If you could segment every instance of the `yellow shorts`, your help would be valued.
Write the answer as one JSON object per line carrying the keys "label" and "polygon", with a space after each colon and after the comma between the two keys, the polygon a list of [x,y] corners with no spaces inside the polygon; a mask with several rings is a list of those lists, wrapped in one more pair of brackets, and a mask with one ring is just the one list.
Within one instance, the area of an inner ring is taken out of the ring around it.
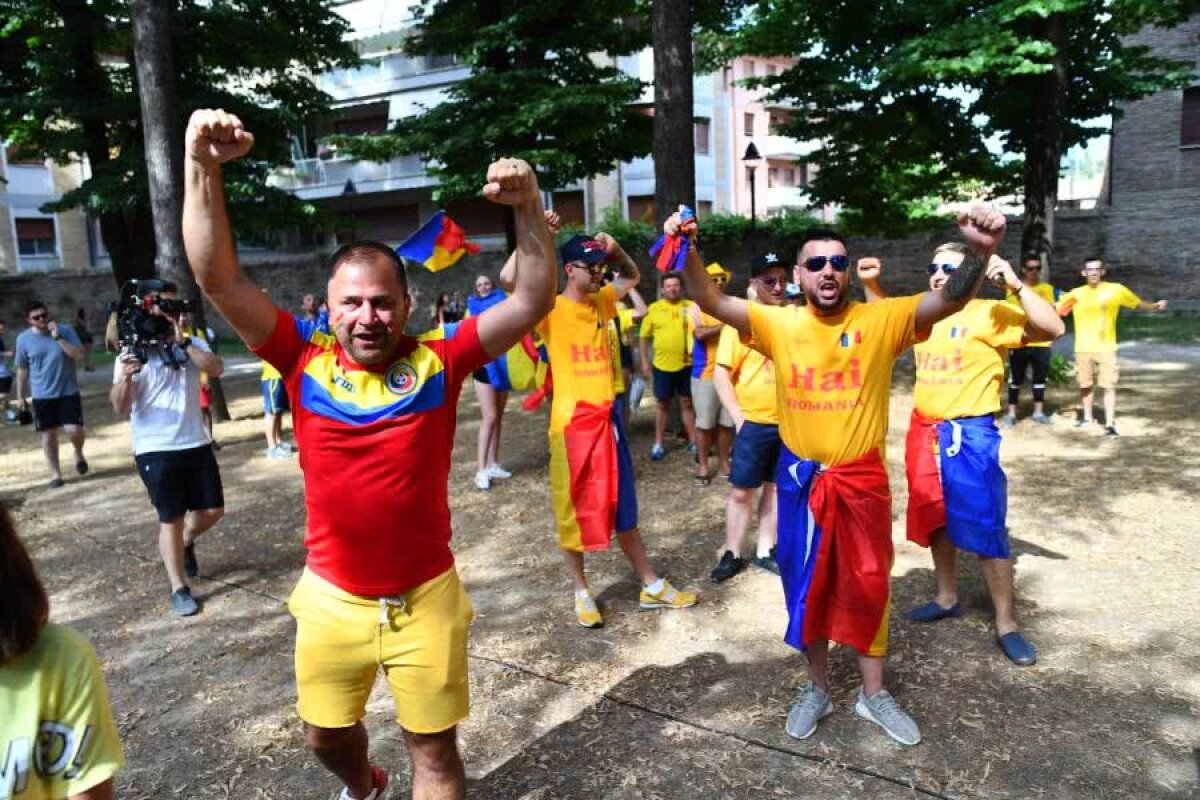
{"label": "yellow shorts", "polygon": [[363,597],[346,592],[305,569],[287,604],[297,623],[295,659],[299,717],[309,724],[325,728],[350,727],[362,718],[378,671],[382,667],[392,691],[397,721],[404,729],[416,733],[438,733],[452,727],[468,716],[467,637],[474,610],[453,566],[443,574],[407,592],[402,598]]}
{"label": "yellow shorts", "polygon": [[1094,353],[1076,353],[1077,384],[1084,389],[1091,388],[1094,384],[1103,389],[1115,388],[1119,377],[1116,353],[1111,351]]}

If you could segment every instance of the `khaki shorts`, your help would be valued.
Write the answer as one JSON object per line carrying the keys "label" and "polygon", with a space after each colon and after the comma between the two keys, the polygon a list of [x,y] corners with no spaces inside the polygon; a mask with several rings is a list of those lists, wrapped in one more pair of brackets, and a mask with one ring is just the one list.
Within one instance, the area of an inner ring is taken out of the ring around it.
{"label": "khaki shorts", "polygon": [[1077,382],[1080,388],[1085,389],[1091,388],[1094,384],[1103,389],[1115,388],[1118,381],[1119,371],[1115,352],[1101,352],[1097,353],[1076,353]]}
{"label": "khaki shorts", "polygon": [[733,427],[733,420],[720,402],[713,380],[691,378],[691,392],[696,418],[696,425],[700,430],[711,431],[719,425],[723,427]]}
{"label": "khaki shorts", "polygon": [[397,722],[409,732],[431,734],[449,729],[468,716],[467,637],[474,610],[453,566],[443,574],[407,592],[403,598],[382,599],[349,594],[306,569],[287,604],[297,623],[295,658],[299,718],[322,729],[350,727],[364,716],[368,698],[380,668],[391,686]]}

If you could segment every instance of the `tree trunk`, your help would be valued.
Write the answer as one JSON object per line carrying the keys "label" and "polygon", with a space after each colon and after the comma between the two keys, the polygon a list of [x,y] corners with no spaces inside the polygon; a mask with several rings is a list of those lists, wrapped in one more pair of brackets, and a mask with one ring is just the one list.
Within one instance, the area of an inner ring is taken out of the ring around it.
{"label": "tree trunk", "polygon": [[1044,278],[1049,279],[1049,263],[1054,251],[1054,219],[1061,162],[1068,68],[1066,23],[1062,14],[1053,14],[1039,25],[1038,37],[1053,44],[1058,49],[1052,60],[1052,70],[1030,78],[1030,113],[1025,140],[1023,179],[1024,187],[1024,207],[1021,255],[1035,255],[1041,260]]}
{"label": "tree trunk", "polygon": [[[181,296],[195,303],[194,327],[202,331],[206,328],[203,302],[186,257],[182,236],[183,178],[183,139],[179,119],[169,15],[170,0],[133,0],[130,4],[134,46],[134,55],[143,130],[156,254],[156,264],[159,275],[177,285]],[[212,389],[212,411],[214,420],[225,421],[230,418],[219,380],[210,376],[209,384]]]}
{"label": "tree trunk", "polygon": [[676,210],[679,203],[695,207],[695,178],[692,29],[690,5],[686,0],[654,0],[652,7],[652,30],[654,65],[654,116],[652,149],[655,175],[655,208],[658,224]]}
{"label": "tree trunk", "polygon": [[[63,31],[69,57],[65,63],[73,73],[73,80],[79,96],[97,100],[111,95],[107,79],[99,64],[94,45],[106,21],[88,0],[62,0],[54,5],[63,23]],[[97,214],[101,238],[109,255],[117,287],[132,278],[148,278],[153,276],[153,265],[148,262],[143,263],[135,256],[128,217],[120,211],[108,211]],[[79,109],[84,149],[93,176],[102,177],[112,172],[111,144],[109,140],[107,123],[102,114],[94,110],[104,107],[102,101],[83,105]]]}

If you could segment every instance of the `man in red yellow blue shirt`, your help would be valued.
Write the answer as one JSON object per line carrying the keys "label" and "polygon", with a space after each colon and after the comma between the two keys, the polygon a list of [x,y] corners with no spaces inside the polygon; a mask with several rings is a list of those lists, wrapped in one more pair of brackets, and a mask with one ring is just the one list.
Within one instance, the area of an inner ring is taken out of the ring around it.
{"label": "man in red yellow blue shirt", "polygon": [[[704,311],[734,327],[774,363],[782,445],[776,476],[779,528],[777,552],[789,618],[784,640],[807,654],[811,678],[790,708],[786,731],[797,739],[813,735],[820,720],[832,713],[828,682],[828,652],[830,639],[856,649],[863,683],[854,708],[857,714],[881,726],[892,739],[910,746],[921,741],[917,723],[883,687],[887,641],[892,560],[890,491],[882,453],[887,427],[892,365],[900,353],[927,335],[936,322],[961,309],[976,292],[983,276],[981,268],[965,269],[939,291],[865,304],[850,301],[849,260],[843,238],[833,231],[809,231],[798,253],[793,277],[805,295],[806,306],[773,307],[751,303],[714,290],[698,257],[690,255],[684,271],[688,291]],[[959,227],[974,250],[985,258],[994,252],[1005,226],[1004,216],[982,205],[959,215]],[[680,230],[677,214],[665,224],[668,235]]]}
{"label": "man in red yellow blue shirt", "polygon": [[[640,532],[632,462],[621,411],[614,405],[614,363],[609,332],[618,312],[617,303],[640,279],[638,268],[612,237],[600,232],[593,238],[577,235],[562,245],[561,254],[567,281],[550,314],[538,324],[537,331],[547,345],[554,390],[550,415],[549,434],[551,490],[560,547],[575,588],[575,608],[578,624],[592,629],[603,626],[603,617],[589,590],[584,570],[584,552],[608,549],[613,532],[641,582],[640,608],[684,608],[696,604],[696,594],[678,590],[656,574],[646,555]],[[606,286],[604,278],[610,262],[616,275]]]}
{"label": "man in red yellow blue shirt", "polygon": [[386,792],[387,772],[369,765],[363,716],[372,685],[381,666],[392,686],[395,709],[413,765],[413,796],[464,797],[465,779],[456,739],[456,724],[468,714],[466,640],[473,611],[454,568],[447,485],[461,383],[476,369],[506,351],[551,310],[554,294],[553,243],[545,224],[536,177],[526,163],[504,158],[490,166],[483,196],[513,208],[520,270],[512,296],[478,316],[415,338],[402,333],[411,309],[403,263],[390,247],[370,240],[344,245],[331,256],[328,292],[331,334],[276,307],[240,269],[225,206],[221,164],[247,153],[254,139],[234,114],[202,109],[193,114],[187,130],[183,230],[188,256],[201,288],[249,347],[279,370],[291,396],[308,512],[307,566],[288,604],[297,624],[295,657],[299,713],[314,755],[344,783],[343,799],[380,800]]}
{"label": "man in red yellow blue shirt", "polygon": [[[913,414],[906,442],[906,469],[909,486],[907,533],[909,540],[932,550],[936,580],[936,598],[906,613],[909,620],[925,623],[962,615],[957,592],[957,550],[976,553],[994,607],[997,644],[1011,661],[1024,667],[1036,663],[1036,650],[1020,632],[1014,613],[1013,564],[1006,523],[1008,483],[999,462],[1000,435],[993,416],[999,411],[1006,350],[1035,342],[1050,341],[1062,335],[1064,327],[1051,304],[1021,283],[1006,260],[994,256],[986,266],[988,280],[1018,295],[1019,308],[1003,301],[975,299],[960,311],[935,324],[927,339],[915,345],[916,379]],[[931,291],[939,291],[970,255],[961,244],[944,244],[935,251],[928,269]],[[877,282],[882,268],[877,262],[872,270],[859,270],[869,300],[886,296]]]}
{"label": "man in red yellow blue shirt", "polygon": [[1111,439],[1119,436],[1115,424],[1116,389],[1119,373],[1117,359],[1116,323],[1121,308],[1161,312],[1167,309],[1167,301],[1146,302],[1122,284],[1104,281],[1105,269],[1102,259],[1094,257],[1086,260],[1082,272],[1086,284],[1061,295],[1058,308],[1061,315],[1073,314],[1077,381],[1079,385],[1082,413],[1077,427],[1090,426],[1093,421],[1093,386],[1097,385],[1104,390],[1105,432]]}

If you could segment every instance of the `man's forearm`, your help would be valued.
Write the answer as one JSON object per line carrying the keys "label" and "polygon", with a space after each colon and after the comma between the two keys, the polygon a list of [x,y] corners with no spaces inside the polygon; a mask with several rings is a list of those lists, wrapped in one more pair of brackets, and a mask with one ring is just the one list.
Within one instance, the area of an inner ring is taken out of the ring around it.
{"label": "man's forearm", "polygon": [[539,195],[534,201],[521,206],[514,206],[514,219],[517,238],[514,265],[514,279],[512,295],[532,304],[546,313],[553,307],[553,299],[557,289],[553,239],[545,222],[545,215]]}
{"label": "man's forearm", "polygon": [[209,375],[210,377],[219,378],[223,375],[223,360],[217,355],[213,353],[201,350],[195,347],[189,347],[187,351],[190,358],[201,371]]}
{"label": "man's forearm", "polygon": [[631,257],[621,249],[618,253],[613,263],[615,277],[624,279],[631,285],[636,285],[640,279],[640,270]]}
{"label": "man's forearm", "polygon": [[713,372],[713,380],[716,392],[722,404],[735,423],[735,428],[740,428],[744,420],[744,415],[737,400],[736,395],[728,369],[718,364]]}
{"label": "man's forearm", "polygon": [[219,166],[206,167],[191,159],[185,159],[185,185],[183,215],[183,234],[186,252],[198,284],[211,297],[223,287],[231,286],[240,273],[227,213],[222,174]]}
{"label": "man's forearm", "polygon": [[639,353],[644,372],[647,370],[650,364],[649,351],[649,339],[645,338],[639,338]]}
{"label": "man's forearm", "polygon": [[132,408],[133,396],[133,380],[123,379],[115,384],[110,391],[110,402],[115,413],[121,416],[125,416],[129,414]]}
{"label": "man's forearm", "polygon": [[28,372],[27,368],[18,366],[17,370],[15,384],[15,400],[19,403],[23,402],[27,393],[26,390],[26,384]]}

